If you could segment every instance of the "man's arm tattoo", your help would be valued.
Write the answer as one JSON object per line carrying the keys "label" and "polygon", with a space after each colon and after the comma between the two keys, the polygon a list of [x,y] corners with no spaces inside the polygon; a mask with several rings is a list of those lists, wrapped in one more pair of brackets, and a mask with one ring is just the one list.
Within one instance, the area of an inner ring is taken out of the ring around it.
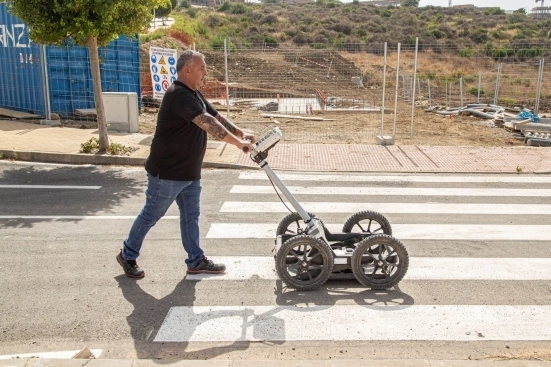
{"label": "man's arm tattoo", "polygon": [[220,126],[219,121],[213,117],[207,114],[200,114],[192,120],[199,127],[219,140],[223,140],[227,136],[228,132],[224,127]]}
{"label": "man's arm tattoo", "polygon": [[218,113],[216,117],[217,120],[230,132],[235,135],[236,135],[236,131],[237,131],[235,126],[219,113]]}

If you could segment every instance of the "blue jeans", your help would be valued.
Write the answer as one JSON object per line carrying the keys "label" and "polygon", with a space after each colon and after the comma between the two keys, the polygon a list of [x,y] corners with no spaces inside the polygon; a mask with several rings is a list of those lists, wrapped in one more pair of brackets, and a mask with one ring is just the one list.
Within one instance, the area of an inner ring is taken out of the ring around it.
{"label": "blue jeans", "polygon": [[128,238],[124,241],[122,255],[126,260],[135,260],[139,255],[141,247],[146,235],[149,231],[166,212],[175,200],[180,210],[180,227],[182,244],[189,257],[185,261],[188,267],[195,267],[202,259],[204,253],[199,244],[199,231],[200,197],[201,189],[200,180],[192,181],[185,181],[165,180],[147,174],[148,182],[146,193],[146,203],[132,225]]}

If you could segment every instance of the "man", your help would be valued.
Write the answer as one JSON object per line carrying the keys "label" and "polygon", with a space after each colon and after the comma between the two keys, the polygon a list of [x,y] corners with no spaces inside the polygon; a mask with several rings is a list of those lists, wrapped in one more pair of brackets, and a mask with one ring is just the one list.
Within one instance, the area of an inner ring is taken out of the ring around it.
{"label": "man", "polygon": [[202,162],[205,154],[207,142],[207,133],[227,143],[235,145],[239,149],[247,148],[251,151],[255,136],[243,131],[218,113],[205,99],[198,90],[204,83],[208,73],[203,54],[187,49],[180,56],[176,65],[177,79],[169,88],[163,98],[159,112],[156,129],[151,146],[150,154],[145,163],[148,180],[145,205],[134,222],[120,252],[116,258],[127,276],[135,278],[144,278],[145,272],[136,263],[144,239],[147,233],[166,212],[175,200],[180,210],[180,227],[182,244],[188,256],[186,260],[187,274],[208,273],[222,273],[226,270],[224,264],[217,264],[206,258],[199,244],[200,184]]}

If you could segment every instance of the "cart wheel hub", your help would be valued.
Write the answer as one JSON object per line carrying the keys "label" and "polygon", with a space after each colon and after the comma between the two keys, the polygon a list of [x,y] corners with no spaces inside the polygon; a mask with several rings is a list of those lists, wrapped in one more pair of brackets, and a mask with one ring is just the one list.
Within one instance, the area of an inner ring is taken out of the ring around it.
{"label": "cart wheel hub", "polygon": [[305,268],[309,265],[305,262],[304,262],[300,265],[304,268]]}

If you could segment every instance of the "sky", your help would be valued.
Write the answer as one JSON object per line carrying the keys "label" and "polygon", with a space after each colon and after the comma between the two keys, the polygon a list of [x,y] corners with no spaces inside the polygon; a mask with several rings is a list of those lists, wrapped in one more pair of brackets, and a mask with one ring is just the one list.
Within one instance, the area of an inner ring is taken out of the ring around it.
{"label": "sky", "polygon": [[[452,5],[461,5],[470,4],[474,5],[478,7],[499,7],[505,10],[516,10],[520,8],[524,8],[529,11],[536,6],[541,6],[541,2],[536,4],[534,0],[452,0]],[[430,5],[437,6],[447,7],[449,3],[449,0],[420,0],[419,6],[421,7]],[[551,6],[551,0],[544,0],[544,6]]]}

